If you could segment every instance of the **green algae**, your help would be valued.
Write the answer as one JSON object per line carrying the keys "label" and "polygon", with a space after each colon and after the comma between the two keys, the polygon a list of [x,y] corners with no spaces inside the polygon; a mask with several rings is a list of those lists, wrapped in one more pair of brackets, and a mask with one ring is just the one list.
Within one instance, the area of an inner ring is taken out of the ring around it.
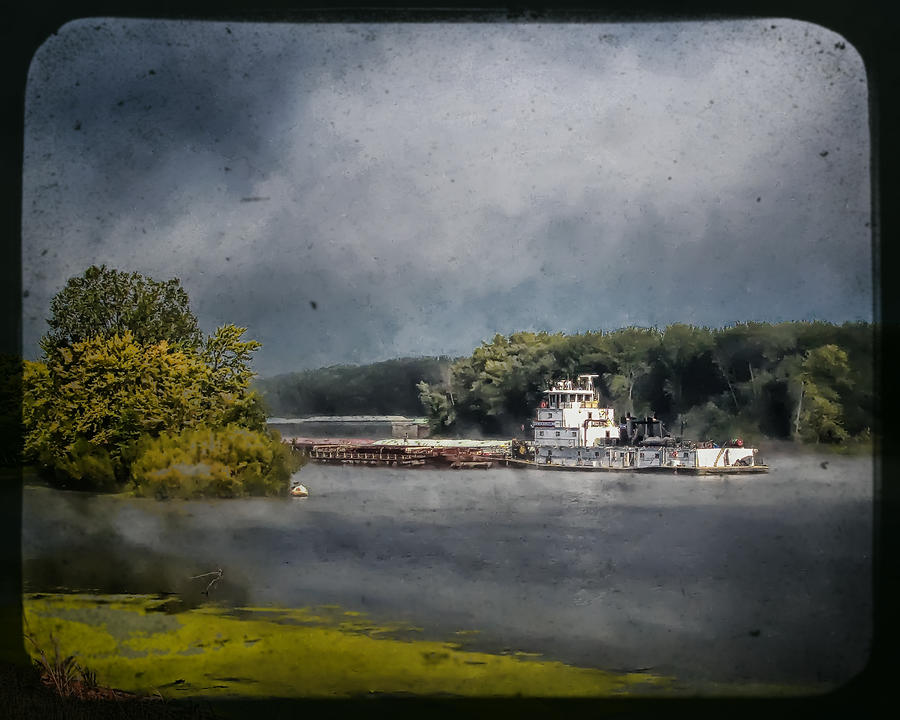
{"label": "green algae", "polygon": [[573,666],[523,653],[508,655],[464,650],[459,643],[409,638],[422,629],[402,624],[374,624],[361,613],[343,612],[338,608],[228,608],[209,605],[177,612],[159,612],[160,604],[172,600],[143,595],[113,596],[60,594],[24,596],[24,629],[40,647],[52,647],[54,638],[63,653],[77,653],[77,661],[95,671],[100,684],[140,693],[159,693],[166,697],[348,697],[372,694],[487,696],[600,697],[663,690],[671,684],[668,678],[642,673],[619,673]]}

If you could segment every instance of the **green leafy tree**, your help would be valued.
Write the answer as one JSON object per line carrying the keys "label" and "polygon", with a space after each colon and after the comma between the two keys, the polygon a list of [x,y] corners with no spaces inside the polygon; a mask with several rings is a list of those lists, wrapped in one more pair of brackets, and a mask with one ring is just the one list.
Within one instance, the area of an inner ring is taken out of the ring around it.
{"label": "green leafy tree", "polygon": [[828,344],[802,353],[795,353],[784,358],[778,366],[777,375],[787,386],[793,402],[791,422],[792,434],[795,439],[811,442],[838,442],[846,439],[848,435],[843,426],[843,409],[840,399],[840,391],[850,387],[850,371],[847,353],[836,345]]}
{"label": "green leafy tree", "polygon": [[566,338],[561,334],[520,332],[508,336],[498,335],[476,348],[471,357],[455,362],[451,369],[450,397],[455,403],[457,422],[460,426],[477,425],[484,432],[491,434],[515,432],[529,419],[543,389],[558,371],[560,359],[567,355]]}
{"label": "green leafy tree", "polygon": [[701,328],[679,323],[667,327],[662,335],[660,344],[657,350],[657,364],[664,378],[663,390],[670,402],[670,413],[672,417],[714,394],[718,395],[724,383],[720,385],[712,354],[714,343],[711,332],[706,328]]}
{"label": "green leafy tree", "polygon": [[250,389],[250,383],[255,374],[251,368],[252,354],[262,346],[258,341],[242,339],[246,329],[230,324],[217,328],[216,332],[207,338],[200,354],[206,368],[202,386],[204,420],[214,426],[236,423],[260,431],[265,429],[266,415],[260,396]]}
{"label": "green leafy tree", "polygon": [[138,344],[153,344],[164,340],[171,344],[196,346],[201,338],[196,319],[190,309],[188,296],[177,278],[162,282],[135,273],[128,273],[102,266],[90,266],[81,277],[72,277],[51,302],[48,333],[42,338],[41,347],[48,356],[55,348],[64,347],[99,336],[108,337],[130,333]]}
{"label": "green leafy tree", "polygon": [[728,388],[728,393],[716,400],[720,408],[741,417],[758,431],[771,436],[786,437],[791,435],[790,397],[793,391],[789,386],[794,361],[790,358],[798,357],[798,330],[800,323],[784,323],[774,324],[751,322],[739,324],[712,332],[715,346],[712,352],[715,365]]}
{"label": "green leafy tree", "polygon": [[801,385],[798,402],[798,419],[796,430],[804,439],[819,442],[840,442],[847,439],[848,435],[843,426],[843,408],[840,401],[840,389],[848,387],[850,380],[850,369],[847,353],[836,345],[828,344],[808,351],[803,359],[798,379]]}
{"label": "green leafy tree", "polygon": [[[25,367],[23,396],[26,458],[54,469],[60,476],[78,481],[89,479],[89,473],[69,471],[78,466],[77,457],[86,454],[96,458],[106,452],[117,480],[124,480],[123,449],[143,434],[155,435],[165,429],[189,427],[204,418],[203,389],[208,370],[200,357],[191,351],[172,346],[166,341],[146,345],[138,344],[128,330],[122,336],[95,337],[53,350],[44,363],[28,362]],[[104,473],[102,480],[107,485],[108,473]]]}
{"label": "green leafy tree", "polygon": [[786,356],[795,351],[797,343],[795,323],[783,323],[775,325],[754,322],[739,324],[713,332],[715,348],[713,352],[715,361],[727,383],[736,407],[743,405],[746,399],[741,397],[743,391],[758,400],[766,380],[760,376],[764,373],[771,373],[779,362]]}
{"label": "green leafy tree", "polygon": [[[847,385],[839,389],[844,412],[844,427],[850,435],[869,437],[877,422],[876,416],[874,379],[875,369],[875,329],[871,324],[859,322],[842,324],[830,341],[846,351],[849,365],[849,373]],[[881,339],[885,346],[889,346],[889,330],[885,328]]]}
{"label": "green leafy tree", "polygon": [[434,388],[422,380],[417,386],[420,394],[420,401],[425,411],[431,433],[436,434],[446,433],[455,429],[456,411],[449,392],[438,387]]}
{"label": "green leafy tree", "polygon": [[22,403],[23,459],[26,463],[47,460],[47,464],[52,464],[51,446],[52,438],[49,422],[60,422],[50,417],[57,414],[54,409],[53,384],[48,366],[45,362],[24,361],[22,373]]}
{"label": "green leafy tree", "polygon": [[661,334],[653,329],[634,327],[629,327],[608,334],[607,338],[610,344],[610,353],[615,363],[615,371],[604,373],[603,377],[608,386],[612,399],[621,410],[634,414],[636,410],[643,412],[649,411],[646,401],[642,396],[639,400],[635,390],[641,381],[649,375],[652,369],[652,359],[661,341]]}

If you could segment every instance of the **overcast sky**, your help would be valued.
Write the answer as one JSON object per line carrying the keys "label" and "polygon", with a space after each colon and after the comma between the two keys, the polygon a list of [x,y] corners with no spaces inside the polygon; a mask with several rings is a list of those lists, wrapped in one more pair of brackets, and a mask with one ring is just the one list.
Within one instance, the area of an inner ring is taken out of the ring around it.
{"label": "overcast sky", "polygon": [[33,60],[27,91],[23,213],[24,349],[35,358],[51,297],[92,263],[183,281],[204,331],[234,321],[263,343],[255,364],[262,376],[309,367],[420,355],[465,354],[494,334],[523,330],[572,332],[685,322],[715,326],[746,320],[872,320],[867,84],[861,57],[839,36],[815,25],[778,19],[717,23],[598,25],[495,24],[275,25],[116,20],[75,21],[47,40]]}

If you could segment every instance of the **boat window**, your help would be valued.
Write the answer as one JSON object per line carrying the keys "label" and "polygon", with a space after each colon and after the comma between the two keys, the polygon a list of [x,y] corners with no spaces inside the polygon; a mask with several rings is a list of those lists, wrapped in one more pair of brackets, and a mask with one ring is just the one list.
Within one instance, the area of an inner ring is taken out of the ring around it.
{"label": "boat window", "polygon": [[539,434],[542,438],[544,435],[544,431],[539,431]]}
{"label": "boat window", "polygon": [[558,430],[556,433],[557,438],[558,437],[560,436],[560,432]]}

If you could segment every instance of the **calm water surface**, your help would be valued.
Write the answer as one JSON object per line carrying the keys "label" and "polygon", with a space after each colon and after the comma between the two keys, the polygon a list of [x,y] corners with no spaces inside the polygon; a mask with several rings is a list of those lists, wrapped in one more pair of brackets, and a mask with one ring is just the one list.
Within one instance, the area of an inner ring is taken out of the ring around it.
{"label": "calm water surface", "polygon": [[26,591],[84,590],[102,593],[178,593],[189,607],[206,602],[204,582],[189,577],[222,567],[222,580],[210,591],[210,599],[226,604],[301,607],[332,604],[387,621],[411,621],[436,640],[464,630],[471,649],[525,651],[573,664],[611,669],[647,668],[688,680],[842,684],[864,667],[871,637],[872,461],[866,458],[805,455],[770,458],[771,474],[745,477],[695,477],[522,470],[428,471],[307,466],[297,477],[310,489],[310,498],[172,502],[26,488],[23,511],[23,567]]}

